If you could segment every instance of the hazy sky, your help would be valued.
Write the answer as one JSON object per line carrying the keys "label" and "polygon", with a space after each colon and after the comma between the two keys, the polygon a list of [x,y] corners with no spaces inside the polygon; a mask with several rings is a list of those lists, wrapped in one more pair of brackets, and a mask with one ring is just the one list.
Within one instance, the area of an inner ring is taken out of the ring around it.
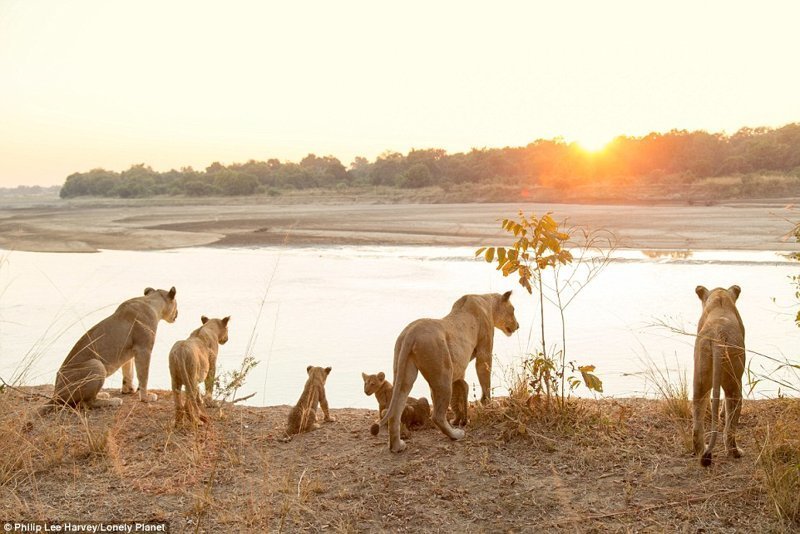
{"label": "hazy sky", "polygon": [[777,126],[800,120],[800,2],[669,1],[506,2],[260,1],[71,1],[0,0],[0,186],[61,184],[68,173],[99,167],[121,170],[141,161],[161,170],[188,165],[203,168],[215,160],[227,163],[274,157],[295,162],[310,152],[339,157],[347,166],[356,154],[372,158],[387,149],[404,152],[412,148],[440,147],[452,152],[478,147],[522,146],[538,138],[562,137],[594,146],[619,134],[638,135],[675,128],[733,132],[743,126]]}

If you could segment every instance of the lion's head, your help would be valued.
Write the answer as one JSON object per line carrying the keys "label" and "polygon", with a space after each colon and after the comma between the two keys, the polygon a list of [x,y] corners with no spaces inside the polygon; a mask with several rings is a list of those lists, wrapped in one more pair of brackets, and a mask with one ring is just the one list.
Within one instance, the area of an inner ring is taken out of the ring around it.
{"label": "lion's head", "polygon": [[735,307],[735,304],[741,292],[741,288],[736,284],[726,289],[722,288],[716,288],[710,291],[702,285],[696,287],[695,291],[701,301],[704,310],[710,307],[720,306]]}
{"label": "lion's head", "polygon": [[217,333],[218,343],[223,346],[228,340],[228,330],[227,326],[230,319],[230,315],[222,319],[210,319],[205,316],[201,316],[201,323],[204,325],[208,324],[212,325],[215,329]]}
{"label": "lion's head", "polygon": [[315,366],[307,366],[307,373],[311,381],[320,385],[324,385],[326,382],[326,380],[332,369],[331,367],[322,368]]}
{"label": "lion's head", "polygon": [[496,300],[493,312],[494,326],[502,331],[509,337],[519,328],[519,324],[516,319],[514,311],[514,307],[510,302],[510,298],[512,291],[507,291]]}
{"label": "lion's head", "polygon": [[378,391],[385,381],[385,375],[382,371],[377,374],[368,375],[362,372],[362,377],[364,381],[364,391],[367,396],[371,395]]}
{"label": "lion's head", "polygon": [[157,290],[150,287],[144,289],[144,295],[148,296],[156,292],[163,299],[166,305],[164,307],[162,313],[162,319],[169,323],[173,323],[176,319],[178,314],[177,306],[177,302],[175,298],[176,292],[176,288],[173,286],[169,291],[161,289]]}

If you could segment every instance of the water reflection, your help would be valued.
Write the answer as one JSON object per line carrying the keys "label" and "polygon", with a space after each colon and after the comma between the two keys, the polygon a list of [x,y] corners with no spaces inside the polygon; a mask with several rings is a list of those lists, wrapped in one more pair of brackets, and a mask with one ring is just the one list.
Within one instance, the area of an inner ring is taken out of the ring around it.
{"label": "water reflection", "polygon": [[691,250],[642,250],[642,254],[651,259],[656,259],[667,258],[675,260],[680,259],[684,260],[692,257],[693,253]]}
{"label": "water reflection", "polygon": [[[511,279],[505,279],[466,247],[329,247],[236,249],[200,248],[153,252],[105,251],[95,255],[10,252],[0,274],[0,376],[8,379],[29,352],[35,356],[26,379],[29,384],[50,383],[67,352],[86,329],[110,313],[122,300],[139,295],[145,287],[177,287],[180,314],[175,324],[160,324],[151,366],[150,388],[169,388],[167,356],[171,345],[194,330],[201,316],[232,316],[230,338],[219,354],[220,370],[235,369],[249,348],[259,362],[240,395],[257,393],[249,402],[256,405],[293,403],[303,387],[306,365],[333,366],[327,389],[332,406],[373,407],[374,401],[363,394],[362,372],[391,374],[393,343],[403,327],[418,317],[443,317],[461,294],[514,291],[512,298],[521,327],[512,337],[495,336],[494,384],[499,395],[517,361],[538,345],[539,303]],[[639,360],[646,355],[660,362],[665,358],[691,370],[693,338],[656,326],[662,319],[692,333],[701,309],[693,288],[700,284],[710,287],[740,285],[743,291],[738,304],[748,332],[748,348],[770,355],[795,355],[797,330],[793,322],[795,304],[788,276],[797,273],[797,264],[773,252],[727,251],[692,251],[690,257],[652,257],[640,250],[619,250],[611,264],[584,290],[567,311],[568,359],[596,366],[608,396],[640,395],[646,391]],[[560,339],[553,308],[546,305],[550,340]],[[419,378],[411,395],[428,396],[427,385]],[[756,386],[756,395],[771,392],[769,383]],[[119,388],[122,379],[117,374],[106,383]],[[478,383],[472,367],[466,377],[470,385]]]}

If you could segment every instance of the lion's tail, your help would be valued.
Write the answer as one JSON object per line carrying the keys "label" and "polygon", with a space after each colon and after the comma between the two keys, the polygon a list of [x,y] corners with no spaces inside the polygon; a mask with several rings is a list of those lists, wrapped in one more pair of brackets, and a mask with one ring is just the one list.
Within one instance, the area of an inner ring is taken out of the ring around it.
{"label": "lion's tail", "polygon": [[[177,402],[191,415],[193,412],[192,405],[195,401],[197,386],[191,376],[187,367],[187,357],[185,347],[181,346],[172,349],[174,350],[170,355],[171,367],[174,365],[178,380],[177,382],[173,380],[173,395],[177,396]],[[185,389],[183,403],[180,398],[181,389]]]}
{"label": "lion's tail", "polygon": [[701,465],[708,466],[712,463],[712,452],[715,446],[718,433],[719,420],[720,391],[723,353],[727,358],[727,348],[726,339],[721,334],[712,343],[712,387],[711,418],[711,434],[709,443],[702,455],[701,460]]}
{"label": "lion's tail", "polygon": [[414,342],[409,340],[409,336],[405,336],[402,342],[396,352],[394,362],[394,374],[393,381],[395,386],[393,389],[391,398],[386,410],[379,423],[379,428],[386,426],[393,407],[399,402],[405,403],[405,400],[401,401],[399,399],[402,395],[399,378],[405,376],[409,355],[412,351]]}

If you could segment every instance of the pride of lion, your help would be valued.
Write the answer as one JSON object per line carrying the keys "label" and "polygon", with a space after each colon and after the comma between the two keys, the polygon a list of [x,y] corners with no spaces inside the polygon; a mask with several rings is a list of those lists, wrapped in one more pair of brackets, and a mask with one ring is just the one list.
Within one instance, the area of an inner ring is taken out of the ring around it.
{"label": "pride of lion", "polygon": [[[464,426],[468,425],[469,386],[464,377],[469,363],[474,360],[481,391],[481,404],[490,401],[494,328],[510,336],[519,329],[510,292],[464,295],[454,303],[449,313],[441,319],[420,318],[403,328],[394,345],[393,385],[382,372],[370,375],[362,373],[365,395],[374,395],[378,403],[378,418],[369,430],[376,436],[381,427],[388,426],[390,452],[403,452],[411,429],[425,428],[430,422],[453,441],[465,438]],[[162,320],[172,324],[177,318],[176,289],[158,290],[147,287],[142,295],[122,302],[112,314],[89,329],[70,351],[57,373],[53,397],[37,411],[42,415],[60,406],[93,408],[119,406],[124,402],[101,391],[106,378],[122,367],[123,374],[122,393],[133,393],[133,369],[139,384],[139,401],[152,402],[158,398],[147,389],[150,364],[158,323]],[[738,458],[742,453],[736,442],[736,431],[742,403],[742,377],[745,363],[744,326],[735,304],[742,290],[735,285],[725,289],[695,288],[703,306],[694,349],[693,406],[693,444],[703,466],[710,466],[719,428],[720,388],[725,392],[723,434],[728,455]],[[201,326],[173,345],[168,358],[177,427],[185,418],[196,424],[210,421],[203,408],[211,405],[219,346],[227,343],[229,317],[213,320],[201,315]],[[295,435],[320,428],[316,412],[321,407],[325,422],[333,422],[324,388],[332,367],[307,366],[307,380],[297,404],[290,410],[285,431],[288,440]],[[420,372],[430,387],[431,401],[408,397]],[[710,440],[705,444],[704,418],[710,406],[711,419]],[[203,397],[197,385],[205,384]]]}

